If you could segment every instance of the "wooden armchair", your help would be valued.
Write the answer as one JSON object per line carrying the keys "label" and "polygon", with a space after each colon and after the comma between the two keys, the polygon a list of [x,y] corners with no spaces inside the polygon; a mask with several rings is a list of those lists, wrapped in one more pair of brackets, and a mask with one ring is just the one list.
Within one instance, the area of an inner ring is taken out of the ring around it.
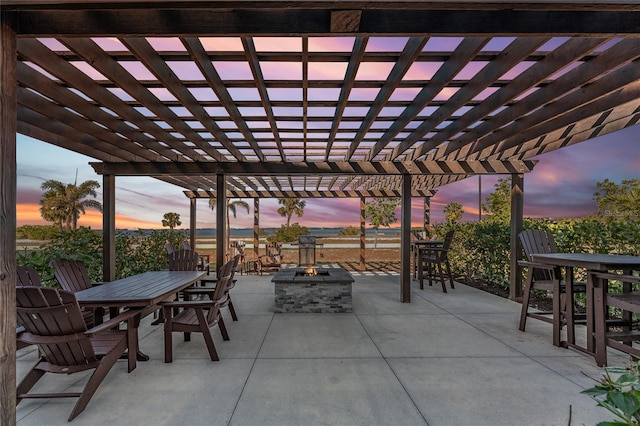
{"label": "wooden armchair", "polygon": [[[128,347],[130,342],[136,342],[132,321],[138,313],[134,311],[126,312],[98,326],[87,330],[82,313],[73,293],[58,289],[32,286],[28,287],[18,286],[16,290],[16,300],[18,323],[26,330],[20,335],[20,339],[30,344],[38,344],[40,358],[20,382],[17,388],[17,401],[18,405],[24,398],[48,398],[79,397],[68,419],[70,421],[84,410],[106,375]],[[29,392],[42,376],[47,373],[62,374],[71,374],[88,370],[94,370],[81,392],[33,394]],[[127,330],[120,330],[116,327],[123,322],[128,322]]]}
{"label": "wooden armchair", "polygon": [[[210,255],[208,254],[198,254],[198,270],[202,270],[207,272],[207,275],[211,274],[210,273]],[[185,241],[184,240],[182,245],[184,250],[193,250],[189,242]]]}
{"label": "wooden armchair", "polygon": [[[241,255],[238,254],[221,267],[220,274],[221,277],[230,276],[230,281],[226,287],[224,294],[220,297],[221,303],[220,308],[228,307],[233,321],[237,321],[238,319],[230,294],[230,290],[234,288],[236,283],[235,274],[238,268],[237,267]],[[207,295],[213,300],[214,294],[218,286],[217,280],[205,278],[201,281],[207,285],[204,287],[193,287],[182,290],[186,300],[193,295]]]}
{"label": "wooden armchair", "polygon": [[[69,292],[73,293],[90,288],[101,283],[91,283],[85,264],[82,261],[69,259],[56,259],[51,261],[49,266],[55,269],[54,275],[61,288]],[[99,324],[103,321],[104,312],[104,308],[88,309],[82,308],[83,314],[88,327]],[[117,311],[113,311],[112,316],[117,315]]]}
{"label": "wooden armchair", "polygon": [[18,266],[17,269],[18,284],[17,285],[26,287],[31,286],[40,287],[42,286],[40,277],[38,273],[34,268],[30,267],[26,267]]}
{"label": "wooden armchair", "polygon": [[258,258],[258,270],[261,276],[263,272],[277,271],[281,268],[283,255],[281,253],[282,243],[267,243],[265,247],[266,253]]}
{"label": "wooden armchair", "polygon": [[[35,269],[31,267],[25,267],[17,266],[17,286],[32,287],[41,287],[41,280],[39,275]],[[19,339],[16,340],[17,348],[18,350],[31,345]],[[25,331],[24,327],[18,325],[16,332],[17,336]]]}
{"label": "wooden armchair", "polygon": [[168,257],[168,267],[170,271],[195,271],[198,269],[199,261],[199,257],[198,253],[190,249],[183,249],[172,252]]}
{"label": "wooden armchair", "polygon": [[163,303],[163,314],[165,319],[164,328],[165,354],[165,363],[171,363],[173,359],[173,347],[172,338],[173,332],[184,332],[184,341],[190,341],[190,332],[202,332],[210,357],[212,361],[218,361],[219,357],[213,339],[210,328],[218,324],[224,340],[229,340],[229,336],[221,316],[220,308],[224,300],[224,295],[231,282],[231,275],[226,275],[217,280],[217,284],[215,290],[211,296],[211,300],[188,300]]}

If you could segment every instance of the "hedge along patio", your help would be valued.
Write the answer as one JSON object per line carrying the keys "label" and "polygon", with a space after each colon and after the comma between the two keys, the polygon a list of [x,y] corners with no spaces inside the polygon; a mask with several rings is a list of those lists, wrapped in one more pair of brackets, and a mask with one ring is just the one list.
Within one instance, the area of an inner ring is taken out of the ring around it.
{"label": "hedge along patio", "polygon": [[[105,249],[104,278],[109,281],[114,272],[115,176],[150,175],[193,192],[217,195],[217,224],[224,224],[224,199],[242,194],[292,196],[329,191],[365,197],[380,190],[403,195],[401,301],[410,302],[409,253],[410,197],[427,195],[442,185],[480,173],[511,174],[513,183],[511,269],[513,290],[517,296],[516,233],[522,228],[522,175],[531,169],[534,156],[635,124],[638,117],[638,21],[640,6],[630,0],[578,2],[373,2],[185,2],[143,1],[132,4],[126,2],[9,0],[3,2],[0,40],[1,112],[0,154],[2,165],[0,188],[2,234],[0,240],[2,326],[2,421],[14,419],[15,359],[15,136],[17,132],[76,151],[103,162],[94,167],[103,175]],[[223,246],[224,226],[218,226],[218,247]]]}

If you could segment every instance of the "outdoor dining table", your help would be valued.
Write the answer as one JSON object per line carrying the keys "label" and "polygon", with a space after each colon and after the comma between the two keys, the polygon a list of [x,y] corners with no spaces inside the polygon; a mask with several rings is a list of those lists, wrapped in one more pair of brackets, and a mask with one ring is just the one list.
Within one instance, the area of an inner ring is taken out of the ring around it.
{"label": "outdoor dining table", "polygon": [[[552,266],[558,269],[555,273],[559,274],[559,268],[565,268],[565,277],[566,293],[571,295],[573,290],[574,276],[573,272],[574,268],[582,268],[592,271],[604,272],[618,270],[622,270],[626,273],[636,270],[640,270],[640,257],[624,255],[588,253],[551,253],[549,254],[532,254],[532,261]],[[560,297],[554,297],[553,304],[553,314],[554,318],[553,327],[554,345],[575,348],[596,357],[595,350],[594,315],[594,288],[592,280],[588,278],[586,288],[586,324],[587,332],[586,347],[581,347],[575,343],[574,328],[570,326],[573,322],[573,313],[572,309],[567,309],[567,341],[560,341],[561,320],[556,320],[560,318]],[[557,282],[558,287],[560,283],[559,276]],[[555,293],[559,295],[559,289]]]}
{"label": "outdoor dining table", "polygon": [[128,358],[130,371],[135,368],[136,360],[146,360],[150,358],[139,350],[137,329],[143,317],[155,311],[158,303],[167,300],[172,300],[177,293],[204,278],[207,274],[206,270],[198,271],[151,271],[110,282],[74,293],[80,306],[93,308],[108,307],[116,309],[124,308],[140,310],[140,314],[134,322],[134,333],[130,333],[129,349]]}

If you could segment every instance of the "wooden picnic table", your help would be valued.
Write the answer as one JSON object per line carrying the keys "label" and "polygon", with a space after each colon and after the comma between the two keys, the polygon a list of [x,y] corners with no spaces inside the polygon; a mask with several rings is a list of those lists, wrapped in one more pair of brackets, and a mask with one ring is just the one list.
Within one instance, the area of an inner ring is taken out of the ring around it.
{"label": "wooden picnic table", "polygon": [[150,358],[139,350],[137,329],[143,317],[155,311],[159,302],[173,299],[177,293],[207,276],[207,271],[151,271],[110,282],[74,293],[80,306],[95,308],[101,307],[137,309],[141,312],[134,322],[135,331],[132,335],[132,339],[129,343],[129,363],[135,368],[135,360],[146,360]]}

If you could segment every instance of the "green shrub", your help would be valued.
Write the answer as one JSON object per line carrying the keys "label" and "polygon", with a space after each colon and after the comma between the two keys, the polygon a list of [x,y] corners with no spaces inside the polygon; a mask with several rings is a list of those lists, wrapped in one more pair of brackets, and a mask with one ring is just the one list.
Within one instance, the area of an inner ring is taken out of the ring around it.
{"label": "green shrub", "polygon": [[[581,392],[590,396],[597,402],[597,406],[603,407],[613,414],[617,419],[611,422],[601,422],[597,426],[614,425],[638,425],[640,422],[640,366],[636,360],[628,368],[618,367],[604,367],[604,375],[597,385]],[[612,374],[618,376],[613,379]]]}
{"label": "green shrub", "polygon": [[[59,258],[66,258],[80,260],[86,264],[91,282],[99,282],[103,281],[102,263],[102,233],[94,231],[88,228],[79,228],[78,230],[60,232],[47,243],[42,245],[39,249],[17,254],[17,265],[36,268],[45,286],[57,286],[54,276],[54,270],[48,265],[53,260]],[[122,278],[147,271],[167,269],[167,256],[165,245],[167,241],[179,248],[187,238],[185,233],[168,230],[146,231],[137,231],[132,234],[125,232],[117,232],[115,237],[116,265],[116,278]]]}
{"label": "green shrub", "polygon": [[16,239],[43,240],[48,240],[52,239],[58,235],[59,231],[59,227],[55,225],[24,225],[17,228],[16,231]]}
{"label": "green shrub", "polygon": [[66,258],[82,261],[86,265],[91,280],[97,282],[102,281],[102,234],[85,227],[81,227],[74,231],[63,231],[54,236],[50,241],[44,244],[37,250],[17,254],[17,264],[21,266],[32,267],[38,271],[44,286],[55,286],[54,270],[48,266],[53,259]]}
{"label": "green shrub", "polygon": [[116,235],[116,278],[122,278],[148,271],[167,269],[168,263],[168,259],[165,244],[168,242],[177,249],[182,247],[183,241],[187,241],[187,237],[185,233],[168,230],[162,230],[144,231],[138,230],[132,234],[125,232],[118,232]]}
{"label": "green shrub", "polygon": [[352,226],[348,226],[348,227],[340,229],[339,233],[337,234],[340,236],[356,236],[360,234],[360,228],[358,227]]}
{"label": "green shrub", "polygon": [[272,242],[281,242],[285,243],[290,242],[297,242],[299,235],[308,235],[309,233],[308,228],[297,223],[293,223],[288,227],[284,225],[273,234],[267,237],[267,241]]}

